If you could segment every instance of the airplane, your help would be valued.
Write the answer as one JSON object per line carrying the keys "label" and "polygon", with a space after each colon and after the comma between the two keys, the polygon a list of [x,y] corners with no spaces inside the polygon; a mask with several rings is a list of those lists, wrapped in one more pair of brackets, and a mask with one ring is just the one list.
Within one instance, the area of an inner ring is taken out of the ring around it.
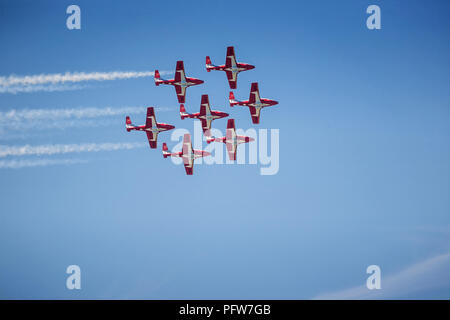
{"label": "airplane", "polygon": [[208,144],[214,141],[219,142],[225,143],[228,153],[230,161],[236,160],[237,145],[250,142],[255,140],[252,137],[237,135],[236,132],[234,119],[229,119],[227,125],[226,137],[215,138],[217,137],[208,138],[207,141]]}
{"label": "airplane", "polygon": [[146,124],[138,126],[133,125],[129,116],[126,116],[126,130],[129,132],[133,130],[140,131],[145,131],[151,148],[157,148],[157,137],[160,132],[165,131],[171,130],[175,128],[175,126],[163,123],[158,123],[157,124],[153,107],[148,107],[147,110]]}
{"label": "airplane", "polygon": [[199,79],[186,77],[184,67],[183,61],[177,61],[176,67],[175,78],[169,80],[165,80],[161,78],[158,70],[155,70],[154,77],[156,87],[162,84],[173,85],[175,88],[179,104],[180,103],[185,103],[186,89],[187,87],[197,85],[204,83],[204,81]]}
{"label": "airplane", "polygon": [[212,154],[202,150],[193,150],[192,146],[190,134],[184,134],[183,142],[182,151],[173,153],[169,152],[168,148],[166,143],[163,143],[163,147],[162,150],[164,158],[171,157],[179,157],[183,158],[184,165],[185,169],[187,175],[193,175],[193,170],[194,160],[198,158],[208,156]]}
{"label": "airplane", "polygon": [[277,101],[268,99],[260,98],[259,90],[258,87],[258,83],[251,83],[251,87],[249,100],[243,101],[239,101],[235,100],[234,93],[230,91],[229,97],[229,101],[231,108],[235,105],[248,106],[251,114],[253,124],[259,124],[260,114],[261,109],[270,106],[277,105],[278,103]]}
{"label": "airplane", "polygon": [[229,82],[230,89],[236,89],[237,85],[237,76],[239,72],[250,70],[255,68],[255,66],[245,63],[237,63],[233,45],[227,48],[226,61],[225,65],[216,66],[212,64],[211,60],[209,56],[206,57],[206,68],[207,72],[214,70],[225,71]]}
{"label": "airplane", "polygon": [[186,113],[186,110],[183,104],[180,105],[180,116],[183,121],[186,118],[190,118],[197,119],[201,120],[202,126],[203,131],[205,135],[209,136],[209,131],[211,128],[211,124],[213,120],[223,118],[230,115],[227,113],[215,110],[211,110],[210,106],[209,101],[208,95],[202,95],[201,99],[200,112],[191,114]]}

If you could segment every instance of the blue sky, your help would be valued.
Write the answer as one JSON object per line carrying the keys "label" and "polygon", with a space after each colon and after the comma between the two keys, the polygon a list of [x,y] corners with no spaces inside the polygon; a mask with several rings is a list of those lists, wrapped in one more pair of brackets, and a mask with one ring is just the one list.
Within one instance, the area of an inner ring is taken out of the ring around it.
{"label": "blue sky", "polygon": [[[259,82],[261,96],[278,100],[280,105],[262,111],[260,128],[280,129],[280,171],[274,176],[260,176],[259,165],[197,165],[191,177],[185,175],[183,168],[162,157],[161,150],[138,149],[42,156],[5,156],[1,161],[75,160],[82,163],[0,170],[1,209],[0,220],[0,299],[307,299],[321,297],[388,298],[450,298],[450,230],[450,179],[449,31],[449,1],[279,1],[265,4],[259,1],[131,2],[81,1],[0,1],[0,76],[88,72],[174,70],[176,60],[184,60],[187,75],[206,80],[204,85],[188,88],[186,106],[189,112],[198,112],[201,94],[209,94],[212,106],[231,114],[239,128],[252,128],[248,110],[229,107],[227,80],[222,72],[207,73],[204,66],[206,54],[218,65],[225,62],[226,47],[234,44],[238,60],[256,65],[255,69],[239,75],[236,98],[247,99],[251,82]],[[174,88],[154,85],[152,77],[123,80],[81,83],[77,90],[0,94],[0,112],[41,109],[121,108],[127,106],[158,106],[157,120],[192,130],[193,120],[180,121]],[[0,127],[0,146],[100,143],[146,143],[143,133],[124,131],[124,115],[69,121],[41,121],[39,126]],[[359,287],[365,285],[367,265],[380,265],[384,290],[372,297]],[[382,7],[382,30],[366,29],[366,8],[373,3]],[[67,265],[78,264],[82,272],[82,290],[66,290]],[[81,7],[81,30],[67,30],[65,9],[72,3]],[[145,113],[131,116],[136,125],[144,123]],[[162,133],[159,139],[173,145],[169,133]],[[215,127],[225,130],[225,119],[213,122]]]}

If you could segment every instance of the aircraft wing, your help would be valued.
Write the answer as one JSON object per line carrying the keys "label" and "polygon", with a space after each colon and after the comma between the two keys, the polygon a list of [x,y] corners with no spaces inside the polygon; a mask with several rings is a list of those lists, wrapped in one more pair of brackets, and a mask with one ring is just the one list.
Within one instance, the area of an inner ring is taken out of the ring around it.
{"label": "aircraft wing", "polygon": [[233,46],[229,46],[231,47],[227,47],[226,61],[225,66],[226,68],[235,67],[236,67],[237,64],[235,55],[234,48]]}
{"label": "aircraft wing", "polygon": [[150,146],[150,148],[155,149],[153,148],[157,148],[157,134],[152,133],[154,132],[148,132],[148,131],[146,132],[147,136]]}
{"label": "aircraft wing", "polygon": [[193,175],[193,166],[186,166],[186,163],[185,166],[185,170],[187,175]]}
{"label": "aircraft wing", "polygon": [[147,109],[146,126],[147,128],[156,127],[157,127],[156,118],[155,119],[154,108],[152,107],[148,107]]}
{"label": "aircraft wing", "polygon": [[226,71],[227,78],[229,83],[230,89],[236,89],[237,87],[237,73],[234,73],[230,71]]}
{"label": "aircraft wing", "polygon": [[[235,68],[237,67],[237,63],[233,46],[227,48],[227,53],[226,58],[225,69],[230,68]],[[231,89],[236,89],[237,85],[236,83],[237,81],[237,73],[234,73],[230,71],[226,71],[228,82],[229,80],[229,85]]]}
{"label": "aircraft wing", "polygon": [[200,119],[201,121],[202,128],[204,133],[209,130],[211,129],[211,125],[212,121],[210,120],[204,119]]}
{"label": "aircraft wing", "polygon": [[236,135],[234,119],[228,119],[227,127],[226,132],[226,139],[225,139],[227,151],[228,151],[230,161],[231,160],[236,160],[236,156],[237,144],[234,143],[237,137]]}
{"label": "aircraft wing", "polygon": [[227,127],[226,132],[226,140],[232,141],[233,140],[236,138],[236,134],[235,125],[234,119],[228,119]]}
{"label": "aircraft wing", "polygon": [[211,120],[208,120],[201,117],[204,116],[211,115],[211,111],[209,102],[209,98],[208,95],[202,95],[201,102],[200,111],[199,115],[201,120],[202,126],[203,131],[210,130],[211,128]]}
{"label": "aircraft wing", "polygon": [[200,111],[200,115],[210,115],[211,113],[210,105],[209,103],[209,99],[208,95],[202,95],[201,102]]}
{"label": "aircraft wing", "polygon": [[186,89],[187,88],[177,85],[175,85],[175,88],[179,104],[180,103],[185,103]]}
{"label": "aircraft wing", "polygon": [[190,134],[185,134],[183,139],[182,154],[184,165],[186,167],[191,167],[192,169],[193,165],[192,152],[193,152],[192,147]]}
{"label": "aircraft wing", "polygon": [[186,80],[185,72],[184,68],[184,64],[183,61],[177,61],[175,76],[175,82],[187,81]]}
{"label": "aircraft wing", "polygon": [[253,124],[259,124],[260,114],[261,108],[249,107],[250,112],[252,119]]}
{"label": "aircraft wing", "polygon": [[227,136],[232,134],[235,133],[235,124],[234,119],[228,119],[227,124]]}
{"label": "aircraft wing", "polygon": [[236,157],[237,145],[231,142],[226,142],[226,146],[228,153],[230,161],[231,160],[236,160]]}
{"label": "aircraft wing", "polygon": [[259,104],[260,100],[260,97],[259,92],[258,83],[252,83],[250,92],[249,103],[253,103],[258,102]]}

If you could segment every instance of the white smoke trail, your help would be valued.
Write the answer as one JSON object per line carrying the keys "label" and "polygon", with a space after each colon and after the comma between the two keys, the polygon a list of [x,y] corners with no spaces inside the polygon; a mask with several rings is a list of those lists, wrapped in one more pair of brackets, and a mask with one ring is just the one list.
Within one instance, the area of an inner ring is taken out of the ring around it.
{"label": "white smoke trail", "polygon": [[96,127],[97,129],[109,127],[124,127],[124,119],[117,119],[110,118],[101,120],[91,119],[65,119],[57,121],[37,120],[23,121],[19,122],[13,121],[9,123],[3,123],[0,119],[0,140],[10,140],[14,137],[20,137],[22,132],[22,137],[26,138],[39,136],[42,136],[41,132],[36,132],[55,129],[60,130],[68,130],[74,128],[85,128]]}
{"label": "white smoke trail", "polygon": [[[132,106],[128,107],[107,107],[99,108],[95,107],[77,108],[55,109],[13,109],[8,111],[0,112],[0,140],[8,140],[8,136],[15,136],[14,131],[20,130],[21,132],[51,129],[58,129],[62,130],[71,128],[84,127],[82,128],[97,126],[95,127],[112,125],[116,126],[123,122],[125,115],[130,115],[145,114],[147,108],[143,106]],[[169,111],[174,108],[162,107],[156,107],[155,111],[160,112]],[[141,122],[145,122],[145,117],[143,117]],[[119,121],[118,116],[124,117]],[[101,121],[95,119],[102,118]]]}
{"label": "white smoke trail", "polygon": [[[19,109],[21,110],[14,109],[0,113],[0,126],[4,123],[27,121],[31,121],[44,120],[53,121],[67,119],[74,119],[93,118],[111,116],[120,116],[132,114],[140,114],[145,113],[147,108],[143,106],[132,106],[128,107],[117,107],[119,108],[109,107],[99,108],[95,107],[77,108],[55,109]],[[154,111],[168,111],[172,109],[163,107],[157,107]]]}
{"label": "white smoke trail", "polygon": [[27,85],[23,86],[19,85],[9,86],[0,86],[0,93],[9,93],[13,94],[22,93],[28,93],[41,91],[46,92],[68,91],[79,90],[83,89],[88,87],[85,85],[57,85],[51,84],[49,85]]}
{"label": "white smoke trail", "polygon": [[108,151],[127,150],[137,148],[146,147],[147,143],[87,143],[83,144],[64,144],[44,145],[30,146],[32,145],[15,146],[0,145],[0,158],[11,156],[44,155],[65,154],[70,153],[93,152]]}
{"label": "white smoke trail", "polygon": [[33,160],[0,160],[0,169],[18,169],[26,167],[39,167],[55,165],[69,165],[87,163],[87,160],[77,159],[37,159]]}
{"label": "white smoke trail", "polygon": [[[71,72],[51,74],[29,75],[25,76],[11,75],[7,77],[3,76],[0,76],[0,86],[5,87],[35,85],[39,85],[52,83],[53,84],[71,82],[71,83],[87,81],[101,81],[136,78],[154,76],[154,71],[143,71],[139,72],[133,71],[113,71],[111,72],[93,72],[89,73],[81,72]],[[165,71],[161,71],[160,74],[167,74],[172,72]]]}

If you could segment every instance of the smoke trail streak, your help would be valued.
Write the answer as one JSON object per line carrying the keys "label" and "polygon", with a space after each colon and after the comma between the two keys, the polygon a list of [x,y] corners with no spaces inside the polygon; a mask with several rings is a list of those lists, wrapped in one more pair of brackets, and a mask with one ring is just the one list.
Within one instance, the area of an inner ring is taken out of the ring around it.
{"label": "smoke trail streak", "polygon": [[32,145],[15,146],[0,145],[0,158],[11,156],[44,155],[65,154],[70,153],[93,152],[108,151],[127,150],[137,148],[146,147],[147,143],[87,143],[83,144],[64,144],[44,145],[30,146]]}
{"label": "smoke trail streak", "polygon": [[0,160],[0,169],[18,169],[28,167],[42,167],[56,165],[67,165],[80,164],[87,163],[87,160],[77,159],[37,159],[33,160]]}
{"label": "smoke trail streak", "polygon": [[[80,108],[52,109],[19,109],[21,110],[14,109],[0,113],[0,125],[5,123],[27,121],[47,120],[52,121],[67,119],[74,119],[93,118],[111,116],[122,116],[126,114],[144,114],[147,108],[143,106],[142,107],[134,106],[136,107],[129,106],[131,107],[122,107],[116,108],[110,107],[98,108],[94,107]],[[154,111],[167,111],[171,110],[170,108],[158,107]]]}
{"label": "smoke trail streak", "polygon": [[85,85],[55,85],[51,84],[49,85],[34,85],[16,86],[18,85],[10,86],[0,86],[0,93],[9,93],[13,94],[22,93],[29,93],[41,91],[46,92],[70,91],[76,90],[80,90],[89,87]]}
{"label": "smoke trail streak", "polygon": [[90,128],[94,127],[100,129],[100,128],[113,127],[120,128],[124,127],[124,119],[108,118],[100,120],[92,119],[65,119],[57,121],[37,120],[25,121],[17,122],[13,121],[8,123],[3,123],[0,120],[0,140],[7,140],[8,135],[12,137],[17,136],[18,131],[22,133],[24,137],[37,136],[38,132],[36,131],[54,130],[52,129],[61,130],[65,130],[75,128]]}
{"label": "smoke trail streak", "polygon": [[[0,113],[0,140],[10,140],[16,136],[15,132],[20,131],[25,137],[27,132],[32,132],[36,135],[36,130],[46,130],[53,129],[64,130],[72,128],[83,128],[96,127],[119,126],[123,124],[125,115],[131,115],[145,114],[147,108],[143,106],[137,106],[135,107],[121,107],[115,108],[111,107],[97,108],[96,107],[84,108],[50,109],[14,109]],[[158,107],[154,109],[158,112],[170,111],[174,108],[162,107]],[[142,122],[145,123],[145,117],[142,117]]]}
{"label": "smoke trail streak", "polygon": [[[51,74],[29,75],[25,76],[11,75],[6,77],[4,76],[0,76],[0,86],[5,87],[35,85],[39,85],[52,83],[53,84],[71,82],[73,83],[87,81],[105,81],[112,80],[136,78],[154,76],[154,71],[143,71],[139,72],[133,71],[113,71],[111,72],[93,72],[89,73],[81,72],[71,72]],[[167,74],[172,72],[162,71],[161,74]]]}

